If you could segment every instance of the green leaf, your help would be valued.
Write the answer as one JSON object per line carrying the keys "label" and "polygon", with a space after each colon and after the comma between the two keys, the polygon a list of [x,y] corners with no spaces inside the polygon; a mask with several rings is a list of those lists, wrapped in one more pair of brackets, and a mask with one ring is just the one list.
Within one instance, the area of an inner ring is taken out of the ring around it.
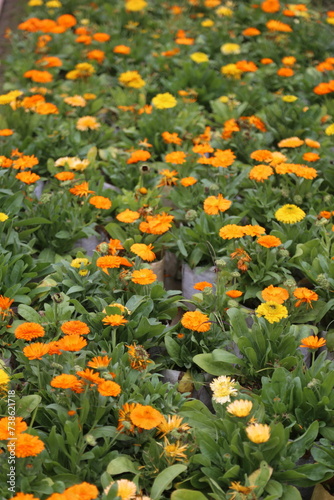
{"label": "green leaf", "polygon": [[281,498],[281,500],[302,500],[301,494],[297,488],[291,485],[284,485],[283,495],[279,498]]}
{"label": "green leaf", "polygon": [[114,223],[109,223],[105,228],[106,230],[113,239],[118,239],[122,242],[124,242],[126,240],[127,236],[127,234],[118,224]]}
{"label": "green leaf", "polygon": [[226,351],[222,349],[215,349],[212,353],[213,361],[216,361],[226,363],[236,364],[240,365],[244,365],[244,362],[238,357],[234,354],[230,352]]}
{"label": "green leaf", "polygon": [[204,494],[198,491],[183,489],[179,489],[175,491],[174,491],[171,496],[171,500],[207,500],[207,497],[203,495]]}
{"label": "green leaf", "polygon": [[34,218],[26,219],[16,222],[15,223],[15,227],[21,227],[38,224],[50,224],[53,222],[49,220],[42,217],[36,217]]}
{"label": "green leaf", "polygon": [[16,416],[22,417],[24,419],[28,418],[30,415],[34,410],[40,403],[42,399],[41,396],[37,395],[30,395],[28,396],[24,396],[18,400],[18,401],[16,405]]}
{"label": "green leaf", "polygon": [[186,471],[187,466],[179,464],[175,464],[167,468],[160,473],[155,479],[153,483],[150,495],[153,500],[159,500],[162,494],[165,490],[170,488],[173,481],[177,476]]}
{"label": "green leaf", "polygon": [[198,354],[193,357],[193,362],[198,365],[201,369],[210,374],[216,376],[225,375],[240,374],[240,371],[230,364],[228,363],[223,363],[219,361],[214,361],[212,353],[205,353],[203,354]]}
{"label": "green leaf", "polygon": [[131,472],[135,474],[137,474],[139,470],[138,465],[138,464],[133,462],[132,460],[125,456],[120,456],[110,461],[107,467],[107,472],[112,476],[118,475],[123,473],[126,472]]}
{"label": "green leaf", "polygon": [[32,308],[26,305],[20,304],[18,307],[18,314],[27,321],[30,322],[41,323],[42,317]]}

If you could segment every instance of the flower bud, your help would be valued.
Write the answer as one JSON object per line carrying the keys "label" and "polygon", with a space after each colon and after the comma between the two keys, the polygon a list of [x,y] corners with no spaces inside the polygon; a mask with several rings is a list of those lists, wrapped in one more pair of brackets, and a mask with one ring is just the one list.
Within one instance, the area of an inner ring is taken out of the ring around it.
{"label": "flower bud", "polygon": [[298,205],[302,204],[303,199],[302,196],[298,195],[295,195],[293,198],[294,203]]}
{"label": "flower bud", "polygon": [[97,251],[101,253],[108,253],[109,247],[108,243],[107,242],[103,242],[99,244],[96,248]]}
{"label": "flower bud", "polygon": [[226,265],[227,264],[225,260],[223,259],[219,259],[215,261],[216,266],[220,269],[224,268]]}
{"label": "flower bud", "polygon": [[332,195],[330,194],[326,194],[324,197],[324,202],[326,203],[330,203],[332,200]]}
{"label": "flower bud", "polygon": [[188,221],[194,221],[196,219],[197,215],[197,211],[196,211],[192,209],[190,210],[188,210],[185,215],[185,219]]}
{"label": "flower bud", "polygon": [[325,274],[319,274],[316,279],[316,282],[321,288],[326,289],[330,289],[331,286],[330,283],[327,278]]}
{"label": "flower bud", "polygon": [[286,249],[283,248],[279,249],[279,254],[284,257],[289,257],[290,255],[289,251]]}
{"label": "flower bud", "polygon": [[95,438],[91,435],[89,434],[85,436],[85,441],[91,446],[96,446],[97,442]]}
{"label": "flower bud", "polygon": [[290,277],[291,278],[287,278],[283,283],[282,286],[288,288],[296,288],[297,284],[296,286],[296,280],[295,282],[294,278]]}
{"label": "flower bud", "polygon": [[231,277],[236,278],[241,276],[241,275],[238,271],[234,271],[232,272],[231,273]]}
{"label": "flower bud", "polygon": [[289,198],[290,196],[290,192],[288,188],[283,187],[281,190],[281,195],[285,198]]}
{"label": "flower bud", "polygon": [[324,225],[328,224],[329,221],[325,218],[322,218],[320,219],[315,222],[315,226],[320,227],[324,226]]}

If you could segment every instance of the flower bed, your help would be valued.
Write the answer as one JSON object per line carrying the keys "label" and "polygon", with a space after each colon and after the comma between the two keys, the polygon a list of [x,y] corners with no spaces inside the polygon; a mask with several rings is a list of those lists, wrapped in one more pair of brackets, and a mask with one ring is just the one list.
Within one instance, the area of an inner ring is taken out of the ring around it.
{"label": "flower bed", "polygon": [[218,0],[181,0],[177,3],[146,0],[96,0],[90,3],[76,0],[30,0],[17,30],[5,32],[11,45],[0,102],[0,273],[2,280],[0,300],[0,449],[1,455],[0,488],[2,499],[29,500],[206,500],[300,500],[302,488],[323,484],[328,495],[334,478],[334,360],[334,306],[333,206],[334,64],[332,36],[334,13],[308,3],[282,4],[277,0],[226,2]]}

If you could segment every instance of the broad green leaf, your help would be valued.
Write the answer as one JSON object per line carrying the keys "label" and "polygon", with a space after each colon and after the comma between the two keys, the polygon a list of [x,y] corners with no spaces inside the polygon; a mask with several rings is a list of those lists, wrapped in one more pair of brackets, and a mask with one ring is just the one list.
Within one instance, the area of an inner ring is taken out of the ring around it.
{"label": "broad green leaf", "polygon": [[159,500],[163,492],[171,487],[173,481],[177,476],[186,471],[187,466],[179,464],[175,464],[163,470],[155,479],[153,483],[150,495],[153,500]]}

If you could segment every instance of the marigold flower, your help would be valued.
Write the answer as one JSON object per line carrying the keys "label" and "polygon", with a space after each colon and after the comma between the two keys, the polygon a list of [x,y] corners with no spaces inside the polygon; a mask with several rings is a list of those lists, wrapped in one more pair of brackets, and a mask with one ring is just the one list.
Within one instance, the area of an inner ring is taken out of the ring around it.
{"label": "marigold flower", "polygon": [[[8,417],[5,417],[0,419],[0,441],[2,440],[6,440],[10,438],[9,421]],[[27,430],[28,428],[27,424],[23,421],[22,417],[15,417],[15,424],[13,420],[12,422],[11,420],[11,425],[15,430],[15,436],[16,436]]]}
{"label": "marigold flower", "polygon": [[39,454],[44,450],[45,446],[38,436],[34,436],[26,433],[24,435],[23,433],[18,435],[16,441],[8,441],[8,449],[10,449],[10,445],[15,446],[15,456],[19,458],[29,457],[33,456],[37,456]]}
{"label": "marigold flower", "polygon": [[152,250],[154,248],[152,244],[147,245],[145,244],[141,244],[137,243],[139,244],[133,244],[130,248],[130,250],[144,260],[150,262],[156,259],[156,255],[155,254]]}
{"label": "marigold flower", "polygon": [[176,151],[170,153],[165,156],[165,162],[175,164],[182,164],[186,162],[186,153],[185,153],[181,151]]}
{"label": "marigold flower", "polygon": [[167,132],[163,132],[161,135],[165,143],[170,144],[172,144],[181,145],[183,141],[182,140],[178,135],[177,133],[170,133],[166,131]]}
{"label": "marigold flower", "polygon": [[[1,313],[3,316],[5,312],[9,310],[11,305],[14,303],[14,299],[11,299],[2,295],[0,295],[0,307]],[[1,220],[1,212],[0,215],[0,221],[2,221],[2,222],[8,219],[8,217],[7,215],[5,219],[2,218]]]}
{"label": "marigold flower", "polygon": [[[140,11],[144,9],[147,5],[147,2],[144,0],[126,0],[125,7],[126,10],[135,12],[136,11]],[[122,500],[124,500],[123,498],[122,496]]]}
{"label": "marigold flower", "polygon": [[97,388],[99,393],[103,396],[111,396],[115,397],[119,395],[121,393],[121,389],[120,385],[112,381],[106,380],[105,381],[98,383],[98,387]]}
{"label": "marigold flower", "polygon": [[311,349],[317,349],[326,345],[326,340],[317,336],[313,335],[312,335],[305,338],[301,339],[301,344],[299,347]]}
{"label": "marigold flower", "polygon": [[111,208],[112,204],[111,200],[105,197],[101,196],[94,196],[89,199],[89,203],[99,209],[102,209],[107,210]]}
{"label": "marigold flower", "polygon": [[[67,335],[85,335],[89,333],[90,333],[90,329],[87,324],[81,321],[77,320],[71,320],[62,324],[60,328],[63,333]],[[84,260],[88,263],[88,258]]]}
{"label": "marigold flower", "polygon": [[293,293],[295,298],[299,299],[295,305],[295,307],[299,307],[302,303],[306,303],[310,306],[312,307],[312,301],[317,301],[319,297],[317,293],[305,287],[299,287],[301,288],[296,288]]}
{"label": "marigold flower", "polygon": [[213,393],[213,400],[218,403],[223,404],[230,401],[230,396],[234,396],[239,392],[236,388],[236,384],[234,380],[227,376],[221,376],[216,378],[210,383],[210,387]]}
{"label": "marigold flower", "polygon": [[185,187],[188,187],[193,185],[197,183],[198,181],[198,180],[191,176],[189,177],[185,177],[180,179],[180,184]]}
{"label": "marigold flower", "polygon": [[105,55],[104,51],[96,49],[94,50],[92,50],[87,53],[87,58],[91,60],[94,60],[101,64],[104,60],[105,59]]}
{"label": "marigold flower", "polygon": [[279,304],[283,304],[285,300],[289,299],[289,292],[285,289],[281,287],[275,287],[271,285],[267,287],[261,292],[262,297],[266,302],[271,301],[269,302],[274,302]]}
{"label": "marigold flower", "polygon": [[54,79],[53,78],[52,74],[47,71],[32,70],[28,70],[30,71],[25,72],[23,76],[26,78],[29,78],[33,81],[39,83],[45,83],[50,82]]}
{"label": "marigold flower", "polygon": [[88,182],[84,182],[82,183],[77,185],[72,188],[69,189],[69,192],[74,195],[79,197],[88,196],[88,194],[92,194],[95,192],[90,190],[89,191],[89,186]]}
{"label": "marigold flower", "polygon": [[226,292],[225,292],[228,297],[233,298],[237,298],[243,295],[243,292],[242,292],[238,290],[230,290]]}
{"label": "marigold flower", "polygon": [[0,136],[5,137],[6,137],[10,136],[14,134],[14,131],[11,129],[0,129]]}
{"label": "marigold flower", "polygon": [[254,443],[258,444],[267,442],[270,438],[270,432],[271,434],[270,428],[268,425],[264,424],[254,423],[255,424],[251,424],[246,427],[246,432],[248,439]]}
{"label": "marigold flower", "polygon": [[275,213],[275,218],[279,221],[284,223],[293,224],[302,220],[305,218],[306,214],[304,211],[295,205],[291,204],[287,204],[278,209]]}
{"label": "marigold flower", "polygon": [[218,196],[211,196],[207,198],[204,202],[204,206],[203,206],[205,213],[209,214],[210,215],[216,215],[220,212],[224,212],[229,209],[232,204],[233,203],[229,200],[225,199],[222,194],[218,194]]}
{"label": "marigold flower", "polygon": [[22,182],[28,185],[34,184],[36,181],[40,179],[40,176],[34,173],[30,172],[20,172],[14,177],[16,178]]}
{"label": "marigold flower", "polygon": [[65,14],[60,16],[57,18],[57,23],[62,26],[65,26],[66,28],[70,28],[76,25],[77,23],[76,19],[73,15],[69,14]]}
{"label": "marigold flower", "polygon": [[240,77],[242,73],[241,69],[238,68],[236,64],[232,63],[226,65],[221,67],[221,73],[226,76],[229,77],[236,79],[240,79]]}
{"label": "marigold flower", "polygon": [[154,216],[147,216],[146,221],[139,224],[139,228],[142,232],[150,234],[158,234],[156,235],[162,234],[168,231],[172,227],[171,223],[174,219],[174,216],[165,213],[161,213]]}
{"label": "marigold flower", "polygon": [[132,422],[130,418],[131,413],[133,409],[137,406],[137,403],[125,403],[119,411],[119,416],[117,430],[121,432],[126,432],[130,434],[134,433],[135,429],[135,425]]}
{"label": "marigold flower", "polygon": [[75,178],[75,174],[72,172],[62,171],[64,172],[60,172],[54,175],[54,177],[58,180],[62,182],[73,180]]}
{"label": "marigold flower", "polygon": [[258,182],[263,182],[268,179],[271,175],[273,175],[274,171],[271,166],[266,165],[262,164],[264,165],[258,165],[253,167],[249,173],[249,178]]}
{"label": "marigold flower", "polygon": [[82,337],[79,335],[66,335],[65,337],[61,338],[58,342],[58,349],[66,351],[75,352],[79,351],[84,348],[87,344],[87,340]]}
{"label": "marigold flower", "polygon": [[226,410],[233,415],[237,417],[245,417],[249,415],[251,411],[253,406],[252,401],[248,400],[235,400],[226,407]]}
{"label": "marigold flower", "polygon": [[136,221],[140,216],[139,212],[127,209],[122,212],[119,213],[115,218],[121,222],[128,223],[132,223]]}
{"label": "marigold flower", "polygon": [[113,315],[109,315],[103,318],[102,321],[105,325],[110,325],[114,327],[117,326],[121,326],[127,323],[128,321],[122,315],[116,314],[111,314]]}
{"label": "marigold flower", "polygon": [[261,8],[264,12],[269,13],[274,13],[279,12],[280,8],[281,8],[279,0],[264,0],[261,4]]}
{"label": "marigold flower", "polygon": [[[117,481],[116,480],[117,488],[117,496],[121,498],[121,500],[128,500],[137,499],[137,496],[135,496],[137,487],[135,483],[126,479],[121,479]],[[116,482],[111,482],[104,490],[104,494],[107,495],[110,489],[115,483]]]}
{"label": "marigold flower", "polygon": [[38,343],[33,343],[23,348],[23,353],[29,360],[38,359],[39,359],[46,354],[48,354],[49,350],[49,346],[50,345],[37,342]]}
{"label": "marigold flower", "polygon": [[334,135],[334,124],[332,124],[328,126],[325,130],[325,134],[329,136]]}
{"label": "marigold flower", "polygon": [[131,48],[129,46],[123,45],[118,45],[114,47],[113,52],[119,54],[127,55],[131,53]]}
{"label": "marigold flower", "polygon": [[245,234],[243,227],[235,224],[228,224],[220,229],[219,234],[220,237],[224,239],[228,239],[239,238],[243,237]]}
{"label": "marigold flower", "polygon": [[257,243],[266,248],[273,248],[281,245],[282,244],[282,240],[281,242],[280,238],[270,235],[266,235],[262,236],[257,239]]}
{"label": "marigold flower", "polygon": [[0,212],[0,222],[6,222],[4,221],[8,220],[8,218],[7,214],[6,214],[2,212]]}
{"label": "marigold flower", "polygon": [[150,405],[145,405],[137,404],[130,414],[130,419],[133,424],[139,428],[149,430],[154,428],[161,424],[164,418],[162,414]]}
{"label": "marigold flower", "polygon": [[259,236],[265,233],[265,228],[261,227],[263,226],[255,225],[245,225],[244,227],[243,225],[244,234],[250,236],[254,237]]}
{"label": "marigold flower", "polygon": [[225,43],[220,47],[220,51],[225,55],[236,54],[240,54],[240,45],[239,45],[235,43]]}
{"label": "marigold flower", "polygon": [[106,42],[110,40],[110,35],[106,33],[100,32],[96,33],[91,37],[94,39],[94,40],[99,42],[102,43]]}
{"label": "marigold flower", "polygon": [[298,147],[304,144],[304,140],[301,139],[297,137],[292,137],[285,139],[281,140],[278,144],[279,147],[284,148],[293,148]]}
{"label": "marigold flower", "polygon": [[86,101],[83,97],[79,95],[74,95],[76,96],[70,97],[72,96],[64,98],[64,102],[67,104],[71,105],[73,107],[82,107],[86,106],[87,102]]}
{"label": "marigold flower", "polygon": [[272,301],[269,301],[260,305],[259,305],[255,311],[256,315],[259,317],[263,316],[264,318],[272,324],[273,323],[278,322],[282,319],[288,317],[288,309],[282,305]]}
{"label": "marigold flower", "polygon": [[173,95],[169,93],[163,93],[161,94],[157,94],[152,100],[152,105],[157,109],[166,109],[175,107],[177,104],[177,102]]}
{"label": "marigold flower", "polygon": [[143,150],[137,150],[132,152],[130,158],[127,160],[127,164],[132,164],[148,160],[150,157],[151,159],[151,154],[149,151]]}
{"label": "marigold flower", "polygon": [[142,78],[138,72],[139,71],[126,71],[128,72],[121,73],[118,79],[119,82],[126,87],[135,88],[142,88],[146,83]]}
{"label": "marigold flower", "polygon": [[147,285],[152,283],[157,280],[157,275],[150,269],[142,269],[134,271],[133,272],[131,278],[132,283],[143,285]]}
{"label": "marigold flower", "polygon": [[201,332],[206,332],[210,330],[211,324],[208,316],[199,311],[187,311],[183,316],[181,320],[181,324],[187,329],[194,331]]}
{"label": "marigold flower", "polygon": [[94,117],[90,116],[85,116],[78,119],[76,125],[76,129],[80,131],[95,130],[102,126],[101,125]]}
{"label": "marigold flower", "polygon": [[51,386],[56,388],[67,389],[77,389],[77,388],[82,386],[82,384],[78,378],[74,375],[66,374],[62,374],[53,378],[50,383]]}
{"label": "marigold flower", "polygon": [[2,369],[0,369],[0,388],[3,389],[5,388],[6,389],[8,384],[10,380],[10,378],[6,372]]}
{"label": "marigold flower", "polygon": [[202,52],[195,52],[191,54],[190,57],[194,62],[198,64],[205,63],[209,61],[209,59],[208,55]]}
{"label": "marigold flower", "polygon": [[290,77],[294,75],[294,71],[290,68],[286,68],[284,67],[277,70],[277,75],[283,77]]}
{"label": "marigold flower", "polygon": [[266,23],[266,27],[267,27],[269,31],[276,32],[274,31],[281,32],[291,32],[293,31],[291,27],[287,24],[277,20],[270,20]]}
{"label": "marigold flower", "polygon": [[242,31],[242,35],[245,36],[257,36],[261,34],[260,30],[257,29],[257,28],[249,27],[251,28],[247,28]]}
{"label": "marigold flower", "polygon": [[203,291],[206,287],[213,288],[213,285],[211,283],[204,281],[202,281],[197,283],[192,287],[196,290]]}
{"label": "marigold flower", "polygon": [[316,149],[320,148],[320,144],[319,142],[312,139],[306,138],[305,140],[305,144],[310,147]]}
{"label": "marigold flower", "polygon": [[45,331],[43,327],[39,324],[31,322],[30,323],[28,322],[29,323],[24,323],[20,325],[15,329],[14,333],[16,338],[21,339],[23,339],[29,341],[35,338],[42,337],[45,335]]}

